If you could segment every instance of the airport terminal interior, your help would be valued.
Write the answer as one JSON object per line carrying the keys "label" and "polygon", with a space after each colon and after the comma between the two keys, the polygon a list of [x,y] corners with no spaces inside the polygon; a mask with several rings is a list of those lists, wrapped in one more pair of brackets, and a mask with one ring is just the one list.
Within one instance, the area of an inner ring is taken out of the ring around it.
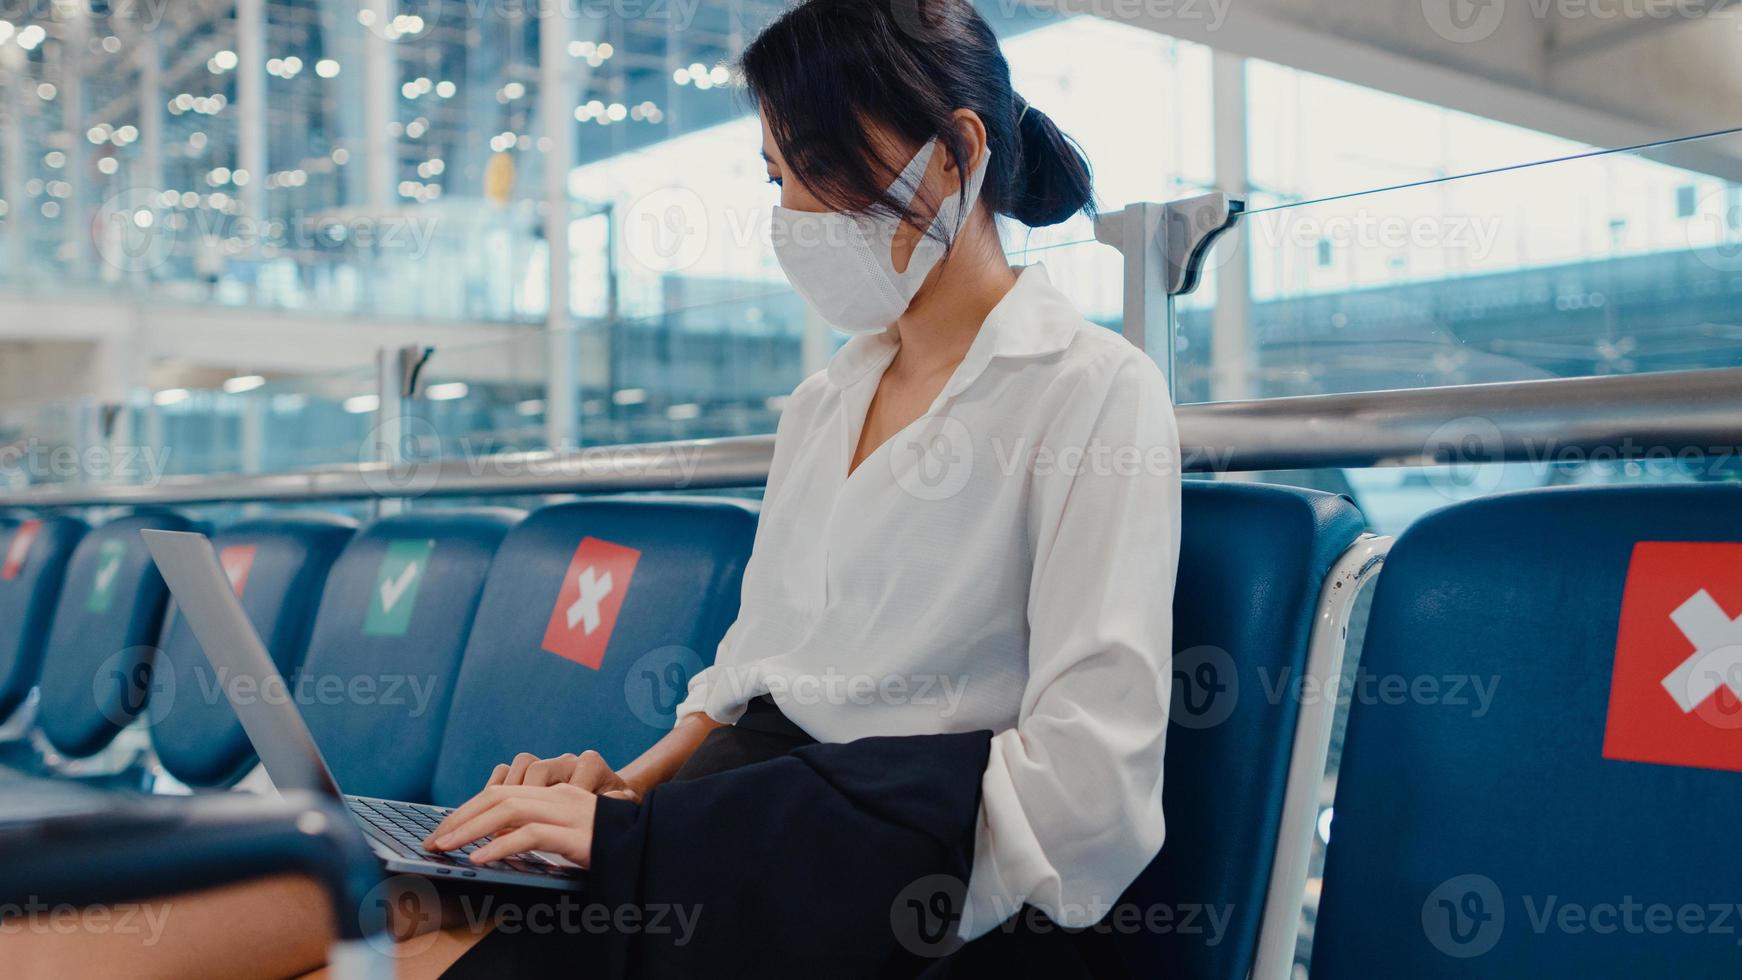
{"label": "airport terminal interior", "polygon": [[[739,59],[794,4],[765,0],[0,0],[0,967],[35,943],[173,943],[120,933],[121,912],[288,875],[316,883],[331,976],[404,977],[441,931],[405,932],[395,913],[442,904],[469,864],[407,869],[418,841],[521,751],[545,758],[592,749],[619,770],[665,735],[750,594],[777,431],[797,387],[854,345],[790,284],[772,235],[762,124]],[[1003,51],[1014,90],[1074,140],[1094,171],[1094,208],[1051,226],[997,225],[1012,266],[1036,266],[1097,331],[1126,338],[1165,379],[1177,421],[1178,565],[1156,548],[1154,604],[1173,610],[1156,711],[1167,729],[1161,852],[1098,908],[1040,911],[1105,946],[1085,975],[1206,978],[1742,976],[1742,193],[1742,9],[1723,0],[970,0]],[[643,920],[600,930],[619,956],[601,976],[836,975],[824,960],[783,961],[784,932],[762,940],[773,963],[717,962]],[[926,975],[966,953],[923,877],[887,904],[890,960],[858,965],[866,976]],[[248,716],[212,648],[214,634],[240,637],[297,710]],[[945,429],[942,465],[1028,472],[1018,450]],[[921,35],[943,0],[864,0]],[[155,973],[128,953],[112,976],[232,975],[189,959]],[[161,530],[210,537],[178,570],[171,563]],[[91,975],[55,947],[24,976]],[[226,575],[235,597],[188,598],[206,572]],[[520,856],[514,873],[561,877],[573,864]],[[1064,977],[1036,954],[996,973]],[[1078,519],[1117,540],[1120,509]],[[725,889],[714,907],[768,910]],[[1060,465],[1100,467],[1097,444]],[[948,611],[911,608],[916,631]]]}

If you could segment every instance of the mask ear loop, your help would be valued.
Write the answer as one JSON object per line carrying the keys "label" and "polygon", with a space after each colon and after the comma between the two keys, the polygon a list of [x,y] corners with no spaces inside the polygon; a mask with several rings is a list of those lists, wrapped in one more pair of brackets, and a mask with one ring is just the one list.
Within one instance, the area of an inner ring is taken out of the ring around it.
{"label": "mask ear loop", "polygon": [[[887,190],[892,199],[899,201],[904,214],[910,211],[923,183],[924,176],[938,145],[937,140],[930,140],[918,150]],[[895,270],[894,255],[896,231],[908,222],[905,217],[898,217],[894,224],[890,224],[887,245],[890,271],[900,275],[904,274],[930,234],[930,224],[921,234],[908,258],[908,265],[901,270]]]}
{"label": "mask ear loop", "polygon": [[978,201],[984,178],[988,168],[991,153],[990,146],[982,147],[980,160],[971,171],[962,173],[958,191],[946,197],[940,204],[939,213],[933,218],[933,228],[942,220],[949,201],[954,200],[954,216],[956,226],[951,232],[950,245],[965,225],[972,208]]}

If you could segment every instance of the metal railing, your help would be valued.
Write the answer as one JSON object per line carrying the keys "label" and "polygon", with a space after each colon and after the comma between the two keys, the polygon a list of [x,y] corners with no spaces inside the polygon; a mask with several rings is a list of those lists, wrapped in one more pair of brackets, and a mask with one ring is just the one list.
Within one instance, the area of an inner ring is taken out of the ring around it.
{"label": "metal railing", "polygon": [[[1182,447],[1180,469],[1187,473],[1507,462],[1567,462],[1593,458],[1704,458],[1735,455],[1742,442],[1742,367],[1685,372],[1545,380],[1190,405],[1177,408]],[[0,494],[0,506],[28,508],[233,502],[299,502],[435,496],[547,495],[758,487],[765,483],[774,443],[771,435],[422,460],[400,460],[320,467],[276,474],[168,477],[147,485],[46,485]]]}

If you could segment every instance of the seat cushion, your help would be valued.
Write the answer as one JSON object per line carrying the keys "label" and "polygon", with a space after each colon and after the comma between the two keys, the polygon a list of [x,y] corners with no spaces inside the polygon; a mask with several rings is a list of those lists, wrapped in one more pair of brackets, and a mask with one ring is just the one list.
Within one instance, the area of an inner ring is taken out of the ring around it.
{"label": "seat cushion", "polygon": [[1362,515],[1347,498],[1318,491],[1257,484],[1187,481],[1183,487],[1180,565],[1174,601],[1173,695],[1163,786],[1167,836],[1161,852],[1121,899],[1149,924],[1153,910],[1165,909],[1177,917],[1167,927],[1120,931],[1121,953],[1134,976],[1167,975],[1242,980],[1251,968],[1278,832],[1299,705],[1294,697],[1267,697],[1267,692],[1304,673],[1320,587],[1336,560],[1366,528]]}
{"label": "seat cushion", "polygon": [[504,536],[524,516],[522,511],[500,508],[413,511],[376,521],[348,545],[330,573],[298,683],[302,688],[341,694],[305,698],[303,714],[339,785],[348,793],[415,802],[427,801],[453,688],[490,564]]}
{"label": "seat cushion", "polygon": [[84,522],[72,517],[54,516],[21,520],[0,519],[0,722],[12,716],[38,682],[41,660],[68,563],[74,549],[90,528]]}
{"label": "seat cushion", "polygon": [[167,589],[138,532],[145,529],[200,531],[204,527],[186,516],[166,510],[150,510],[119,517],[85,534],[71,556],[42,658],[39,727],[57,752],[77,758],[97,752],[143,711],[152,693],[164,683],[153,675],[153,658],[165,611]]}
{"label": "seat cushion", "polygon": [[495,557],[464,657],[433,782],[436,803],[456,804],[481,788],[494,766],[523,751],[546,757],[594,748],[613,766],[625,765],[667,731],[690,677],[712,660],[718,642],[736,615],[742,574],[754,538],[755,508],[746,502],[675,497],[592,500],[548,506],[533,513],[510,533]]}
{"label": "seat cushion", "polygon": [[[1742,542],[1742,486],[1540,489],[1454,505],[1424,517],[1398,539],[1376,588],[1361,666],[1375,695],[1353,698],[1341,766],[1312,962],[1313,978],[1387,976],[1734,976],[1741,961],[1736,904],[1742,857],[1742,771],[1634,761],[1606,746],[1606,728],[1651,718],[1672,750],[1709,749],[1742,761],[1741,690],[1715,690],[1698,712],[1684,716],[1660,680],[1697,649],[1669,618],[1678,605],[1709,588],[1727,625],[1742,613],[1742,545],[1671,547],[1642,543]],[[1625,594],[1631,625],[1654,639],[1623,646],[1649,659],[1642,674],[1616,669]]]}
{"label": "seat cushion", "polygon": [[[212,542],[248,616],[283,677],[293,677],[302,660],[319,597],[333,561],[355,533],[356,523],[347,517],[314,513],[295,513],[242,521],[215,534]],[[226,692],[245,697],[283,696],[242,686],[228,671],[216,671],[185,620],[172,614],[157,660],[163,691],[173,691],[173,703],[156,703],[150,710],[152,744],[167,773],[190,786],[222,786],[242,777],[257,759]],[[331,695],[299,684],[292,689],[299,707],[308,700]]]}

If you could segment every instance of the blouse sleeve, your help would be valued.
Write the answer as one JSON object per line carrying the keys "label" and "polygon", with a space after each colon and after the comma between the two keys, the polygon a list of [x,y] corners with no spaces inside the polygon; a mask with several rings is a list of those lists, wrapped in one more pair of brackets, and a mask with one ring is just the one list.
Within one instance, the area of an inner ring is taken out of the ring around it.
{"label": "blouse sleeve", "polygon": [[1030,518],[1034,563],[1029,596],[1029,672],[1016,727],[995,735],[983,784],[975,854],[961,934],[970,939],[987,932],[1029,903],[1060,925],[1079,928],[1100,921],[1159,850],[1165,833],[1160,799],[1169,698],[1173,591],[1179,543],[1180,480],[1178,438],[1165,379],[1147,357],[1125,355],[1097,360],[1066,404],[1073,406],[1049,428],[1044,454],[1034,456]]}

